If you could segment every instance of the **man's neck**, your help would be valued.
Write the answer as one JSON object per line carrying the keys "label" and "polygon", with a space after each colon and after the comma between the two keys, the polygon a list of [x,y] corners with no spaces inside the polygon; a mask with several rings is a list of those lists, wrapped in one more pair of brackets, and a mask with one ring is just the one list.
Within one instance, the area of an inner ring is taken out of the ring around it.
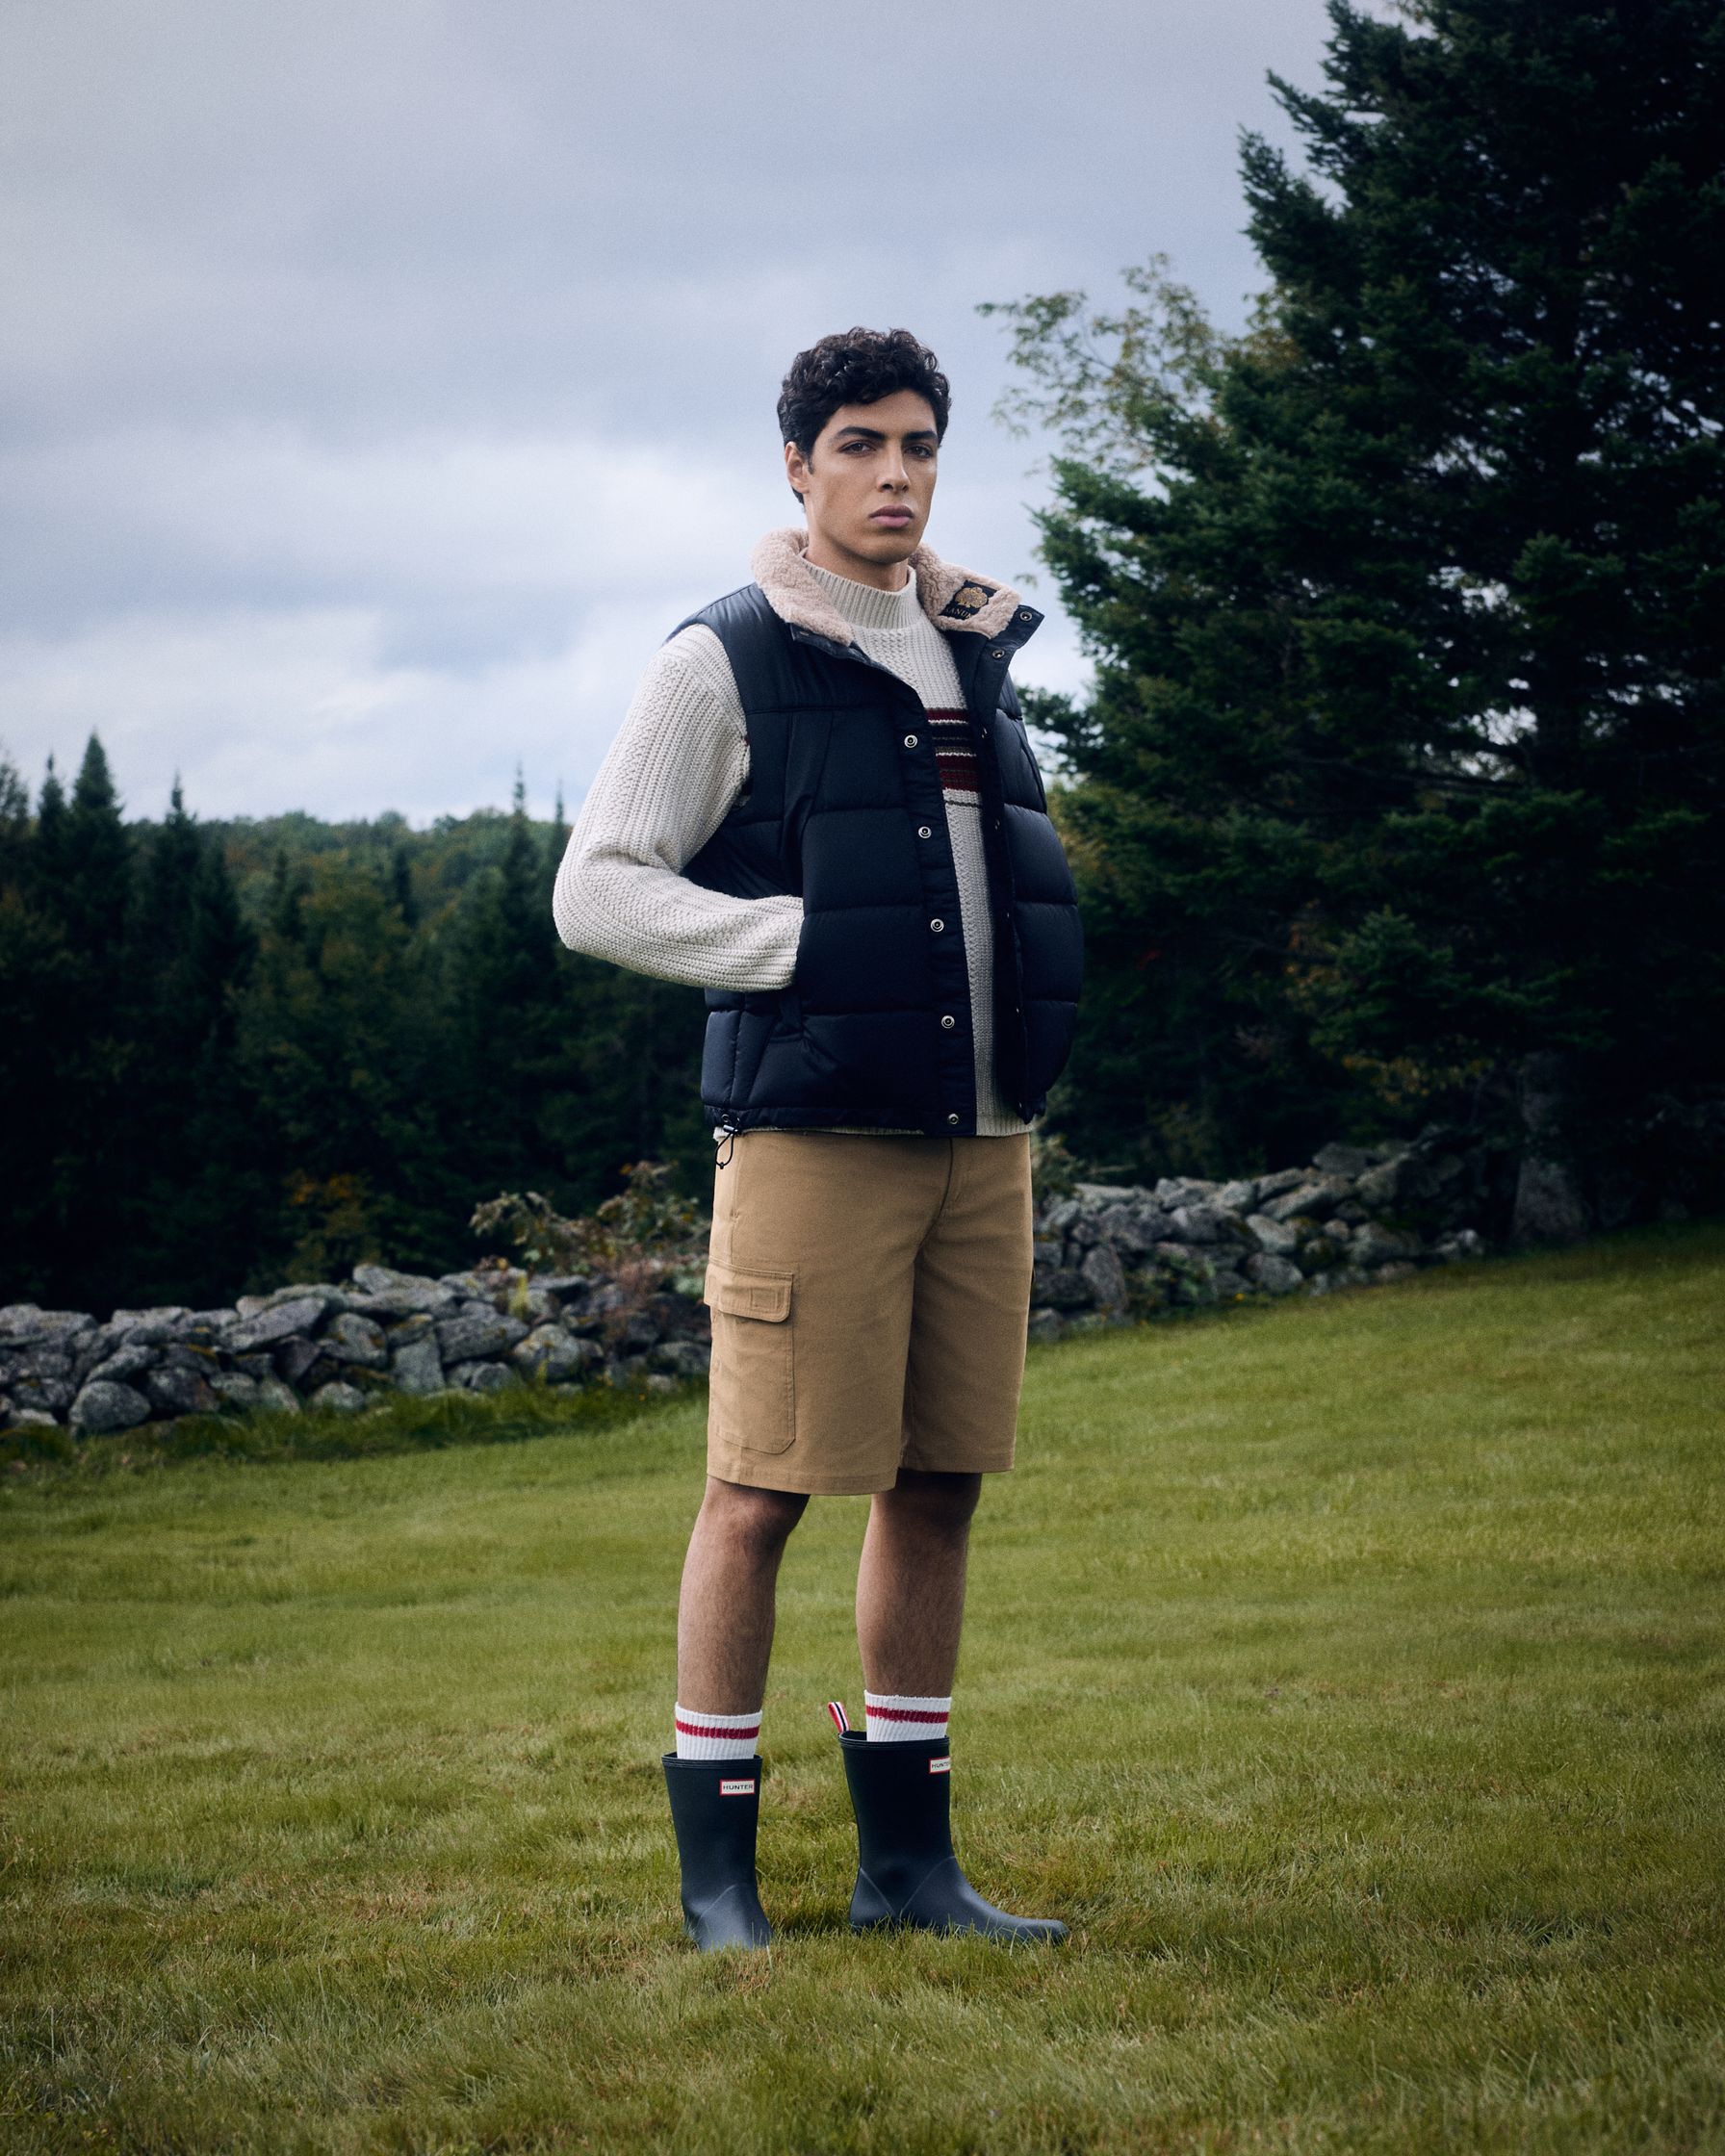
{"label": "man's neck", "polygon": [[809,563],[836,575],[885,592],[897,592],[904,589],[912,575],[908,562],[877,563],[851,552],[811,529],[806,552]]}

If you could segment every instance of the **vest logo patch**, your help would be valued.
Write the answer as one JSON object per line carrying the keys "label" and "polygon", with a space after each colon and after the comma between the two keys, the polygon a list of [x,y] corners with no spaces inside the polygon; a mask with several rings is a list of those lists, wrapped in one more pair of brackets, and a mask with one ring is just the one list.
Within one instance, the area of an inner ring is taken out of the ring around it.
{"label": "vest logo patch", "polygon": [[946,1756],[931,1759],[928,1765],[928,1773],[933,1775],[949,1773],[951,1764],[950,1756]]}
{"label": "vest logo patch", "polygon": [[991,589],[975,581],[968,581],[959,587],[942,610],[942,618],[968,619],[980,612],[993,595]]}
{"label": "vest logo patch", "polygon": [[720,1796],[752,1795],[756,1789],[756,1782],[754,1777],[738,1779],[722,1779],[719,1784],[719,1792]]}

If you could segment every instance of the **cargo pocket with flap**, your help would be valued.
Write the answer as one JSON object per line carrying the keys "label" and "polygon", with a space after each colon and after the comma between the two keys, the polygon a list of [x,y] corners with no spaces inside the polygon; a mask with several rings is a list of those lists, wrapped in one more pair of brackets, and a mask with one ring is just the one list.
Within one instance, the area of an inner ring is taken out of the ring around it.
{"label": "cargo pocket with flap", "polygon": [[786,1450],[795,1437],[795,1413],[791,1309],[793,1274],[754,1271],[712,1261],[707,1269],[704,1297],[711,1311],[712,1341],[709,1413],[718,1439],[745,1450],[770,1454]]}

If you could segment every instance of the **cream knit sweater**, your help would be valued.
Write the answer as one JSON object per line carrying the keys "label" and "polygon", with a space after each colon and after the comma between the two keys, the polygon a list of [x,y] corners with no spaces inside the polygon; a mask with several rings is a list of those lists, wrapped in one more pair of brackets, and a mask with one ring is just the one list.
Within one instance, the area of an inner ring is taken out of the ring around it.
{"label": "cream knit sweater", "polygon": [[[710,630],[697,624],[663,644],[649,666],[573,830],[556,883],[554,910],[560,937],[572,948],[665,979],[737,991],[769,991],[790,984],[802,920],[802,901],[791,895],[743,900],[692,884],[681,871],[719,827],[747,783],[749,752],[742,707],[723,645]],[[898,592],[883,592],[808,564],[808,571],[852,629],[861,650],[907,682],[929,710],[963,708],[963,695],[947,641],[924,612],[912,578]],[[1005,1136],[1029,1127],[999,1097],[992,1075],[992,940],[978,797],[949,786],[943,795],[958,886],[971,998],[979,1135]]]}

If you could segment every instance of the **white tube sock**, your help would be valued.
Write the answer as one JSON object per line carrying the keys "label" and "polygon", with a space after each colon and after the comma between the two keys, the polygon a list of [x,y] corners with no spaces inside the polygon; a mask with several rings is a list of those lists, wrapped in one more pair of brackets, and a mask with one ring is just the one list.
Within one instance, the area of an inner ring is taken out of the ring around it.
{"label": "white tube sock", "polygon": [[908,1741],[946,1738],[952,1695],[941,1697],[924,1696],[880,1695],[864,1691],[866,1734],[869,1741]]}
{"label": "white tube sock", "polygon": [[680,1702],[674,1708],[676,1753],[679,1759],[720,1760],[753,1758],[756,1754],[761,1719],[761,1708],[746,1714],[711,1714],[685,1708]]}

